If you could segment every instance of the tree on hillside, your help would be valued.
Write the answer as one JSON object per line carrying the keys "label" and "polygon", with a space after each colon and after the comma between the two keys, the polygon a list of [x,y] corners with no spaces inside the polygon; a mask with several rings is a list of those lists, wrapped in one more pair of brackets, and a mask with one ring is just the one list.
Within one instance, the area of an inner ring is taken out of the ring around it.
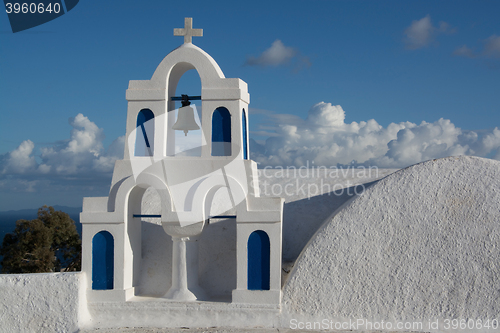
{"label": "tree on hillside", "polygon": [[14,232],[5,235],[2,246],[0,248],[0,255],[3,255],[2,266],[2,273],[25,273],[58,272],[64,268],[65,271],[81,270],[81,241],[76,229],[75,222],[70,218],[68,214],[61,211],[55,211],[53,207],[42,206],[38,211],[38,218],[33,220],[18,220]]}

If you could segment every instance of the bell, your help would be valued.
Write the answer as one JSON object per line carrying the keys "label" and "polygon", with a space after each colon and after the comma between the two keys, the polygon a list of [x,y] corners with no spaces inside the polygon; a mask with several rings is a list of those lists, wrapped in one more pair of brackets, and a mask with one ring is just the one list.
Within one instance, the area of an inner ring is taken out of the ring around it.
{"label": "bell", "polygon": [[194,116],[194,111],[192,107],[188,104],[183,101],[182,106],[178,111],[178,115],[176,123],[171,128],[175,130],[180,130],[184,131],[186,137],[189,130],[199,130],[200,128],[196,122]]}

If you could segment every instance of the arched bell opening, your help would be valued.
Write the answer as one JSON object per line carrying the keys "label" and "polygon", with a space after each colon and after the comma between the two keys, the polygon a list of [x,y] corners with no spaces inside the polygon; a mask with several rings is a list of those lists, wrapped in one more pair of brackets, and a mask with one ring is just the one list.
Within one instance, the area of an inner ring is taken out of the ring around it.
{"label": "arched bell opening", "polygon": [[138,114],[136,124],[136,138],[134,156],[153,156],[154,152],[154,139],[155,133],[154,129],[155,125],[154,113],[149,109],[142,109]]}
{"label": "arched bell opening", "polygon": [[212,113],[212,145],[211,156],[231,156],[232,153],[231,148],[231,115],[227,108],[223,107],[219,107]]}
{"label": "arched bell opening", "polygon": [[[170,104],[173,109],[169,129],[174,134],[170,136],[174,138],[174,147],[170,149],[173,155],[178,156],[201,156],[201,148],[203,144],[202,125],[201,84],[201,80],[196,69],[191,69],[184,72],[176,84],[174,96],[170,96]],[[175,99],[172,102],[172,97]]]}

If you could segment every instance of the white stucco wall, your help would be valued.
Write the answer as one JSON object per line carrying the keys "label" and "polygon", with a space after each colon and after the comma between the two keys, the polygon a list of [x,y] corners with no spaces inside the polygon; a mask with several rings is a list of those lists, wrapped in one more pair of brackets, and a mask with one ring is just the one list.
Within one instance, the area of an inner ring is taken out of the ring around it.
{"label": "white stucco wall", "polygon": [[[286,327],[292,319],[300,322],[330,320],[341,322],[357,319],[374,322],[422,322],[425,331],[460,331],[452,328],[446,330],[446,319],[473,320],[475,326],[464,331],[492,331],[487,329],[477,329],[477,320],[500,319],[500,161],[470,157],[450,157],[421,163],[399,171],[381,180],[368,189],[365,194],[352,200],[317,232],[298,259],[284,288],[282,325]],[[428,328],[429,322],[439,321],[439,329]]]}
{"label": "white stucco wall", "polygon": [[85,274],[79,273],[52,273],[30,274],[0,274],[0,332],[76,332],[87,324],[90,318],[87,309],[85,293]]}

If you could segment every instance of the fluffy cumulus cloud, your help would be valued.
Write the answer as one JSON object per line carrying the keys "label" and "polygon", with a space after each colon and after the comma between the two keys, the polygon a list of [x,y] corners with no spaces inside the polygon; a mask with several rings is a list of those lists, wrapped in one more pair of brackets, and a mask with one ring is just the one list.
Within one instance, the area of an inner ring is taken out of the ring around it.
{"label": "fluffy cumulus cloud", "polygon": [[33,155],[33,150],[35,146],[31,140],[27,140],[22,142],[18,148],[4,156],[3,161],[3,168],[2,173],[7,173],[11,172],[16,173],[26,173],[35,170],[37,166],[35,159]]}
{"label": "fluffy cumulus cloud", "polygon": [[70,119],[69,122],[72,127],[70,140],[62,146],[56,146],[45,148],[41,148],[41,152],[40,157],[42,161],[40,165],[42,172],[54,172],[60,174],[75,174],[83,171],[90,170],[95,159],[99,158],[103,150],[102,142],[104,138],[103,130],[97,127],[98,126],[80,113],[74,118]]}
{"label": "fluffy cumulus cloud", "polygon": [[264,51],[257,57],[253,56],[249,56],[246,61],[245,65],[256,66],[275,66],[288,65],[294,60],[296,66],[309,66],[310,63],[307,57],[301,56],[297,50],[291,47],[285,46],[281,40],[277,39],[272,43],[271,47]]}
{"label": "fluffy cumulus cloud", "polygon": [[252,158],[263,165],[278,166],[301,166],[311,164],[326,166],[347,165],[353,164],[397,168],[403,167],[429,159],[466,154],[500,159],[500,130],[496,128],[491,131],[465,131],[457,127],[449,120],[441,119],[433,123],[424,122],[416,124],[410,122],[392,123],[384,128],[373,119],[360,122],[344,123],[345,113],[341,106],[321,102],[310,108],[306,119],[285,115],[271,115],[274,126],[265,125],[265,131],[260,131],[261,136],[265,132],[273,134],[261,145],[255,143]]}
{"label": "fluffy cumulus cloud", "polygon": [[115,160],[123,157],[124,137],[117,138],[105,151],[103,145],[104,135],[103,130],[81,113],[70,119],[69,123],[72,128],[69,139],[49,147],[42,147],[37,151],[33,142],[29,140],[23,141],[15,150],[0,157],[0,173],[4,182],[8,180],[11,187],[16,182],[22,188],[22,183],[27,191],[34,191],[34,186],[41,180],[55,182],[76,177],[86,177],[90,175],[111,174]]}
{"label": "fluffy cumulus cloud", "polygon": [[405,36],[404,41],[408,49],[417,49],[428,46],[434,39],[438,34],[451,34],[456,32],[456,29],[451,27],[448,23],[444,22],[440,22],[438,26],[434,26],[431,21],[430,14],[421,19],[413,21],[411,25],[404,32]]}

